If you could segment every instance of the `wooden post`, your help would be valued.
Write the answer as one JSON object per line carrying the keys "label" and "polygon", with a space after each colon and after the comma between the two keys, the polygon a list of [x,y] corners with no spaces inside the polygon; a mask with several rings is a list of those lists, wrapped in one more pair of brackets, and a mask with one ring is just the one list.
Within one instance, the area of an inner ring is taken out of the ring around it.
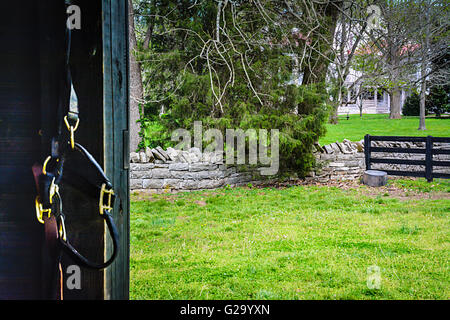
{"label": "wooden post", "polygon": [[[104,116],[106,125],[104,134],[105,156],[105,168],[107,175],[111,178],[117,198],[117,204],[114,209],[113,215],[120,234],[120,250],[115,261],[105,272],[104,300],[125,300],[129,298],[129,225],[130,221],[129,210],[129,190],[128,185],[129,171],[129,87],[128,56],[129,52],[128,33],[128,2],[124,0],[118,1],[102,0],[103,26],[104,85]],[[112,246],[110,241],[106,247],[107,255],[111,253]]]}
{"label": "wooden post", "polygon": [[366,170],[371,170],[370,159],[370,149],[371,145],[370,136],[368,133],[364,138],[364,146],[365,158]]}
{"label": "wooden post", "polygon": [[426,141],[426,147],[425,164],[426,162],[425,171],[425,176],[428,182],[432,182],[433,180],[433,163],[432,165],[433,156],[432,152],[433,146],[433,137],[431,136],[427,136]]}

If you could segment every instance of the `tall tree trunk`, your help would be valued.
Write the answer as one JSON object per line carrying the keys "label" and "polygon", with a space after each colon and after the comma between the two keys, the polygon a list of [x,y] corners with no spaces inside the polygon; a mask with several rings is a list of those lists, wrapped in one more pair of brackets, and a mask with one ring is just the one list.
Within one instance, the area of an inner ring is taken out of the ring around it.
{"label": "tall tree trunk", "polygon": [[144,40],[144,41],[143,45],[144,49],[149,49],[151,39],[153,34],[154,24],[154,20],[155,20],[153,16],[150,19],[150,20],[146,33]]}
{"label": "tall tree trunk", "polygon": [[425,40],[422,46],[422,50],[423,50],[422,54],[421,69],[421,81],[420,104],[420,117],[419,126],[418,130],[426,130],[425,121],[425,117],[426,95],[426,87],[427,59],[428,51],[429,47],[430,27],[429,7],[427,3],[424,16],[425,15],[426,26],[425,31]]}
{"label": "tall tree trunk", "polygon": [[426,94],[426,64],[425,57],[423,57],[423,60],[421,66],[421,75],[422,79],[421,81],[420,102],[420,117],[419,126],[418,130],[426,130],[425,121],[425,114]]}
{"label": "tall tree trunk", "polygon": [[330,115],[329,122],[331,124],[338,124],[338,109],[342,104],[342,90],[343,84],[339,84],[339,90],[337,98],[333,105],[333,109]]}
{"label": "tall tree trunk", "polygon": [[128,0],[129,10],[129,47],[130,55],[129,53],[130,79],[130,150],[133,151],[137,150],[140,139],[139,135],[140,129],[139,123],[137,122],[140,118],[140,108],[140,103],[143,98],[143,89],[141,71],[141,66],[136,60],[135,53],[137,46],[134,21],[134,12],[132,0]]}
{"label": "tall tree trunk", "polygon": [[401,68],[401,63],[399,54],[402,46],[399,42],[397,38],[396,31],[391,22],[387,21],[387,49],[388,49],[387,60],[389,68],[390,81],[394,82],[394,86],[390,93],[390,119],[401,119],[402,104],[401,97],[401,89],[397,82],[400,78]]}
{"label": "tall tree trunk", "polygon": [[401,119],[401,110],[402,106],[401,99],[401,89],[398,87],[392,88],[392,92],[390,102],[390,119]]}
{"label": "tall tree trunk", "polygon": [[361,91],[362,93],[362,86],[360,85],[358,94],[359,96],[360,97],[356,99],[359,100],[359,105],[360,117],[362,120],[363,112],[363,101]]}
{"label": "tall tree trunk", "polygon": [[333,109],[329,119],[329,123],[332,124],[338,124],[338,111],[339,105],[335,105],[334,107],[333,105]]}
{"label": "tall tree trunk", "polygon": [[[397,83],[392,89],[391,93],[390,106],[390,119],[401,119],[402,103],[402,90]],[[398,48],[396,44],[391,44],[390,53],[391,65],[390,65],[392,77],[391,78],[395,83],[400,76],[400,61],[398,56]]]}

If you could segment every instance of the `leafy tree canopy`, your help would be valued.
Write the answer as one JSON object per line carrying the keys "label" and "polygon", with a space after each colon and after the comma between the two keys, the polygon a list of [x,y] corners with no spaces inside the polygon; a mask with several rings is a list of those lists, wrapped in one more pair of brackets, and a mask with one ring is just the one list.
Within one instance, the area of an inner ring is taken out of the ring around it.
{"label": "leafy tree canopy", "polygon": [[[329,35],[334,31],[332,14],[338,7],[325,1],[305,3],[305,7],[297,1],[202,1],[188,0],[168,1],[136,1],[137,23],[142,38],[136,55],[142,66],[145,97],[143,122],[152,123],[160,139],[144,139],[143,144],[170,145],[170,132],[178,128],[193,129],[193,121],[202,121],[205,128],[229,129],[279,129],[281,163],[287,167],[296,168],[302,173],[306,172],[313,162],[311,152],[312,146],[325,131],[324,123],[327,117],[328,108],[323,83],[327,66],[323,55],[330,47]],[[293,70],[299,70],[303,77],[303,85],[297,85],[293,79]],[[151,135],[152,130],[147,130],[144,135]]]}

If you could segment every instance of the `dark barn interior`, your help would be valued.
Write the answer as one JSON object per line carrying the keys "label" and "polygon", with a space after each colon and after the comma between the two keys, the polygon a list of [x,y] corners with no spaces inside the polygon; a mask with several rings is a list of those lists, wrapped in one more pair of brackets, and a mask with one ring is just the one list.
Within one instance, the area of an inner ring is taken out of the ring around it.
{"label": "dark barn interior", "polygon": [[[64,75],[66,8],[64,1],[44,0],[28,0],[24,2],[0,1],[0,276],[0,299],[47,299],[45,291],[47,285],[42,264],[44,240],[43,225],[37,221],[34,203],[36,189],[31,169],[33,163],[42,163],[50,152],[47,147],[51,138],[51,133],[43,129],[55,126],[61,79]],[[71,72],[79,103],[80,125],[76,133],[76,141],[88,149],[105,171],[113,183],[117,198],[114,214],[120,233],[121,248],[117,259],[107,270],[101,271],[82,269],[81,278],[81,288],[73,290],[64,289],[64,299],[128,299],[128,177],[127,141],[128,117],[127,78],[127,28],[126,1],[86,0],[72,2],[81,8],[82,28],[73,32],[70,60]],[[98,217],[98,201],[87,198],[81,191],[61,184],[61,194],[64,201],[67,232],[72,244],[87,257],[97,261],[104,261],[110,250],[109,239],[105,232],[104,221]],[[62,261],[64,280],[68,276],[64,270],[74,262],[64,255]]]}

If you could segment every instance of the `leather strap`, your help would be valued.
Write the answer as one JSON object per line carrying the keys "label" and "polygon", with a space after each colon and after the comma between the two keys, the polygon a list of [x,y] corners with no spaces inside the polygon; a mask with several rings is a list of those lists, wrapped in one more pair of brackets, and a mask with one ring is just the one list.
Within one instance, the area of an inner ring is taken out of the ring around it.
{"label": "leather strap", "polygon": [[[67,148],[63,155],[65,165],[72,164],[69,158],[80,155],[77,159],[76,166],[65,166],[62,181],[66,182],[92,198],[98,200],[103,196],[101,192],[103,186],[108,189],[112,189],[112,184],[106,176],[102,168],[94,158],[84,147],[75,142],[75,149]],[[113,243],[113,251],[111,256],[106,262],[98,263],[93,262],[81,255],[71,244],[68,239],[65,241],[61,239],[61,244],[65,252],[75,261],[86,268],[95,269],[103,269],[110,265],[114,260],[117,255],[119,247],[119,234],[110,210],[105,210],[100,216],[104,219]],[[111,194],[111,206],[114,204],[115,196]]]}
{"label": "leather strap", "polygon": [[102,263],[96,263],[91,261],[82,255],[72,246],[68,240],[65,241],[61,239],[60,240],[61,245],[64,250],[75,262],[84,267],[91,269],[103,269],[109,266],[113,262],[117,255],[118,247],[118,239],[119,237],[118,230],[113,221],[113,217],[109,212],[105,212],[102,216],[104,218],[106,223],[113,242],[113,252],[110,258],[106,262]]}
{"label": "leather strap", "polygon": [[48,287],[45,288],[45,295],[50,299],[63,300],[63,286],[62,281],[63,279],[61,263],[61,257],[62,253],[59,240],[58,227],[55,216],[53,215],[49,218],[44,217],[45,239],[45,250],[48,254],[42,258],[44,258],[44,266],[46,266],[44,271],[48,275],[45,277],[49,280],[43,285]]}
{"label": "leather strap", "polygon": [[[44,237],[45,235],[42,260],[43,260],[43,276],[44,280],[43,291],[43,295],[45,298],[63,300],[63,289],[62,282],[63,278],[61,264],[61,256],[62,252],[59,240],[58,227],[55,215],[50,215],[50,217],[46,216],[43,217],[44,225]],[[42,181],[47,180],[46,175],[42,174],[42,166],[36,163],[32,168],[34,178],[39,198],[42,199],[46,199],[48,193],[48,189]],[[46,204],[45,205],[48,209],[52,206],[45,200]],[[45,193],[42,192],[46,189]]]}
{"label": "leather strap", "polygon": [[93,198],[98,199],[103,184],[105,184],[107,189],[112,189],[113,187],[110,181],[106,176],[102,168],[95,159],[84,147],[77,143],[75,143],[75,147],[72,151],[70,147],[67,147],[63,155],[64,162],[68,164],[64,169],[64,173],[62,177],[64,182],[69,184]]}
{"label": "leather strap", "polygon": [[[57,166],[57,174],[48,171],[43,175],[41,165],[33,165],[33,172],[39,197],[44,209],[52,209],[53,213],[50,217],[56,219],[44,219],[46,243],[53,258],[57,258],[58,254],[53,253],[57,247],[53,242],[58,241],[60,244],[59,252],[62,248],[71,258],[82,266],[92,269],[103,269],[110,265],[114,260],[117,255],[119,247],[119,234],[110,210],[105,210],[100,216],[104,219],[113,243],[113,251],[111,257],[105,262],[100,263],[92,262],[77,251],[69,241],[66,234],[66,239],[62,239],[58,233],[59,224],[63,223],[59,217],[60,216],[64,217],[61,204],[59,210],[56,210],[54,205],[57,200],[61,203],[62,199],[54,199],[51,204],[50,197],[50,187],[52,182],[62,180],[70,183],[96,200],[103,196],[101,193],[102,186],[112,190],[112,185],[97,162],[83,146],[76,144],[76,150],[82,155],[80,168],[82,169],[81,173],[76,170],[69,170],[62,165]],[[77,153],[69,152],[68,154],[64,153],[62,159],[58,163],[63,164],[69,161],[70,157]],[[111,195],[111,207],[114,203],[115,199],[114,195]],[[53,197],[58,198],[59,195]]]}

